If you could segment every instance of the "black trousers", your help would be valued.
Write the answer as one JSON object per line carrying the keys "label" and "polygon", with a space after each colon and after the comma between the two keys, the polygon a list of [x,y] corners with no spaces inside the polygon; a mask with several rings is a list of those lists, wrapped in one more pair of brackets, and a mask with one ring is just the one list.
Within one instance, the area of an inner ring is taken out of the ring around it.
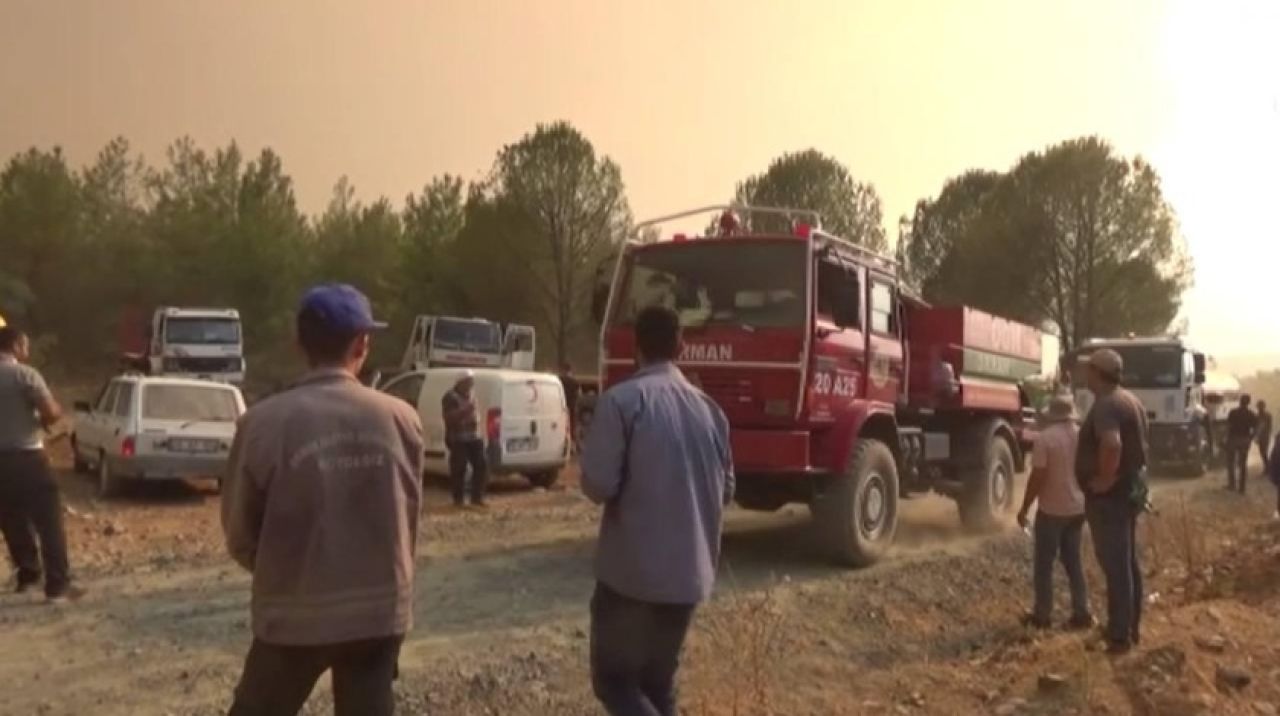
{"label": "black trousers", "polygon": [[680,652],[695,610],[695,605],[655,604],[631,599],[598,582],[591,603],[591,633],[590,654],[593,691],[610,716],[677,716],[675,681]]}
{"label": "black trousers", "polygon": [[319,678],[326,671],[331,670],[335,716],[390,716],[395,710],[392,682],[397,675],[397,663],[403,636],[390,637],[314,646],[274,645],[255,639],[250,649],[229,716],[293,716],[301,710]]}
{"label": "black trousers", "polygon": [[1136,528],[1138,512],[1126,495],[1089,496],[1086,503],[1086,513],[1097,560],[1104,574],[1106,584],[1108,620],[1104,630],[1107,638],[1112,644],[1137,644],[1140,637],[1140,625],[1144,600],[1144,588]]}
{"label": "black trousers", "polygon": [[70,580],[67,545],[63,522],[61,494],[44,450],[0,452],[0,526],[20,584],[38,583],[43,575],[46,595],[52,597],[60,595],[68,589]]}
{"label": "black trousers", "polygon": [[487,482],[487,465],[483,440],[452,441],[447,444],[449,455],[449,465],[454,503],[462,504],[467,494],[467,467],[471,468],[470,496],[473,503],[483,503]]}
{"label": "black trousers", "polygon": [[1250,440],[1246,439],[1229,439],[1226,452],[1227,456],[1227,466],[1228,488],[1236,490],[1243,494],[1246,490],[1247,469],[1248,455],[1252,446]]}

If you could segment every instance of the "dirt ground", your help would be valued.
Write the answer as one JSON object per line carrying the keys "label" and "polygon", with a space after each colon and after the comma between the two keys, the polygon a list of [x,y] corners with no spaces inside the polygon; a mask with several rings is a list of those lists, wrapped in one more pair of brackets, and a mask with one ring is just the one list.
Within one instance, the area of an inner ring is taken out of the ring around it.
{"label": "dirt ground", "polygon": [[[1149,596],[1142,648],[1115,660],[1091,649],[1096,637],[1059,631],[1035,633],[1018,626],[1029,597],[1029,539],[1014,527],[988,538],[962,535],[952,504],[934,496],[907,502],[896,553],[883,564],[859,572],[833,568],[818,558],[805,509],[795,507],[767,516],[734,511],[728,522],[722,582],[715,600],[699,612],[682,671],[682,709],[693,716],[872,714],[1277,714],[1280,698],[1280,528],[1269,520],[1275,492],[1256,478],[1246,499],[1223,491],[1220,474],[1196,480],[1157,480],[1157,514],[1143,521]],[[49,608],[33,597],[0,596],[0,714],[224,714],[250,638],[247,621],[248,577],[222,554],[217,495],[205,484],[159,484],[107,503],[94,499],[89,479],[71,474],[59,454],[74,567],[89,595],[77,604]],[[501,482],[488,513],[455,512],[439,484],[430,489],[418,571],[417,626],[405,644],[397,690],[401,714],[595,714],[586,671],[586,605],[592,586],[590,562],[597,511],[579,495],[572,473],[553,491],[532,491],[520,480]],[[304,713],[329,713],[331,700],[323,680]],[[1100,574],[1091,567],[1095,612],[1103,613]]]}

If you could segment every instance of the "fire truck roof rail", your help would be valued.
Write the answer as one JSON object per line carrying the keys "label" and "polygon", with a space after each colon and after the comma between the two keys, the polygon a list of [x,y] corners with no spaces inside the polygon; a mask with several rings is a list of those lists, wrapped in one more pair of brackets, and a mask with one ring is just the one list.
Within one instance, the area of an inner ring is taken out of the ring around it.
{"label": "fire truck roof rail", "polygon": [[895,272],[899,267],[899,262],[892,257],[875,251],[838,236],[822,231],[814,231],[812,235],[822,240],[836,244],[841,251],[853,254],[853,258],[860,260],[873,267],[891,273]]}
{"label": "fire truck roof rail", "polygon": [[812,226],[815,230],[821,226],[821,216],[819,212],[813,210],[778,207],[756,206],[741,204],[714,204],[648,220],[638,223],[635,227],[636,231],[652,226],[680,219],[709,213],[715,211],[721,212],[732,211],[740,217],[748,217],[752,214],[767,214],[788,217],[808,218],[812,220]]}

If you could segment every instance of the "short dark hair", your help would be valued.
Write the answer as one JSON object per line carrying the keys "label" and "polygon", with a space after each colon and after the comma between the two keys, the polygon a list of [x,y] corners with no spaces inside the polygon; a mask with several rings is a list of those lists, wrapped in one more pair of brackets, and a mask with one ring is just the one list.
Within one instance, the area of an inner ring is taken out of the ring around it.
{"label": "short dark hair", "polygon": [[343,360],[354,342],[361,335],[357,332],[339,331],[333,330],[318,313],[305,309],[298,314],[296,326],[299,344],[310,360],[316,363],[333,363]]}
{"label": "short dark hair", "polygon": [[672,310],[663,306],[651,306],[642,310],[636,318],[634,329],[637,348],[642,357],[651,361],[670,361],[677,357],[680,339],[680,327],[678,315]]}
{"label": "short dark hair", "polygon": [[1246,406],[1250,404],[1252,400],[1250,394],[1246,393],[1241,395],[1240,400],[1240,404]]}
{"label": "short dark hair", "polygon": [[26,335],[25,332],[14,326],[8,326],[0,327],[0,352],[11,353],[15,350],[17,346]]}

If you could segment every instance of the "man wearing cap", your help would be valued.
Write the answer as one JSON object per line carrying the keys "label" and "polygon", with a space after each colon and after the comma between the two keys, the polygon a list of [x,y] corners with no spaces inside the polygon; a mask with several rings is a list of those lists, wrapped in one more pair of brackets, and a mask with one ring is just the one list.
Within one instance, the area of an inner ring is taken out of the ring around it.
{"label": "man wearing cap", "polygon": [[306,292],[297,317],[297,339],[311,369],[296,385],[252,407],[241,419],[232,448],[230,472],[224,488],[222,519],[229,554],[253,575],[251,608],[253,639],[230,713],[234,716],[298,714],[320,676],[331,669],[335,714],[383,716],[394,711],[392,686],[402,639],[412,626],[415,550],[419,511],[424,440],[418,414],[406,403],[361,385],[356,378],[369,353],[370,334],[386,325],[373,320],[368,300],[350,285],[322,285]]}
{"label": "man wearing cap", "polygon": [[1245,394],[1240,397],[1238,406],[1230,411],[1227,418],[1227,446],[1226,450],[1228,483],[1227,488],[1244,494],[1246,486],[1248,455],[1256,435],[1258,423],[1257,417],[1250,408],[1251,395]]}
{"label": "man wearing cap", "polygon": [[1075,465],[1076,476],[1086,497],[1086,514],[1098,561],[1106,578],[1108,622],[1105,631],[1109,653],[1122,655],[1138,643],[1143,595],[1143,587],[1136,533],[1137,517],[1142,507],[1134,501],[1145,484],[1147,426],[1147,414],[1138,399],[1119,385],[1124,366],[1121,356],[1111,349],[1100,349],[1090,355],[1086,369],[1087,384],[1095,399],[1081,427]]}
{"label": "man wearing cap", "polygon": [[1055,560],[1060,560],[1068,578],[1072,605],[1072,616],[1068,624],[1072,628],[1089,628],[1094,622],[1089,606],[1087,587],[1081,561],[1081,540],[1085,518],[1085,498],[1075,478],[1074,467],[1078,436],[1074,406],[1069,397],[1058,396],[1053,398],[1043,418],[1043,425],[1036,439],[1032,454],[1032,470],[1018,517],[1018,523],[1026,529],[1030,507],[1038,501],[1038,509],[1034,525],[1034,607],[1025,622],[1037,628],[1050,628],[1053,603],[1053,569]]}
{"label": "man wearing cap", "polygon": [[446,445],[449,455],[449,464],[454,504],[458,507],[464,507],[467,493],[467,469],[471,468],[470,496],[473,506],[485,507],[485,490],[487,482],[487,466],[484,441],[480,434],[477,409],[473,393],[475,380],[474,371],[463,370],[453,388],[445,393],[442,399],[443,420],[446,428]]}

